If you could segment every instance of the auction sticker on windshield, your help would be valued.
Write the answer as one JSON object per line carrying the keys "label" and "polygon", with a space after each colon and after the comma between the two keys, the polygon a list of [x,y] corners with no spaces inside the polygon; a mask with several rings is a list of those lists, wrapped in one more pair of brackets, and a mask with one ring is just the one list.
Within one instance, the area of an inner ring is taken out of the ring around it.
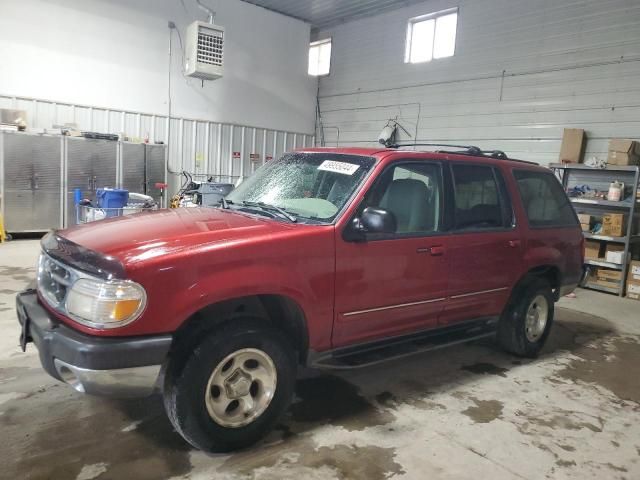
{"label": "auction sticker on windshield", "polygon": [[318,170],[321,170],[348,175],[352,175],[358,170],[359,166],[354,164],[344,162],[325,160],[319,167],[318,165]]}

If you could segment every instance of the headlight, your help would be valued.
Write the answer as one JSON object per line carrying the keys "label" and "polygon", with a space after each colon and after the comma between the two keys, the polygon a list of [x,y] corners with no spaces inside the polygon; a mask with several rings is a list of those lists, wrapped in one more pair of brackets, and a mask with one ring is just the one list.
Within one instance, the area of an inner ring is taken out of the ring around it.
{"label": "headlight", "polygon": [[103,281],[86,278],[81,278],[74,282],[66,297],[65,308],[70,317],[79,322],[94,328],[103,329],[120,327],[135,320],[142,312],[146,304],[146,294],[142,286],[134,282],[128,281]]}

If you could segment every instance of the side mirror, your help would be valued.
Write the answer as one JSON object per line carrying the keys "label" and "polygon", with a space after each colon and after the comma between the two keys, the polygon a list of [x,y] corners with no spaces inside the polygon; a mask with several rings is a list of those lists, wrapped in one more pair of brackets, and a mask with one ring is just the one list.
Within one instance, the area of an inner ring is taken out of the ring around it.
{"label": "side mirror", "polygon": [[397,228],[397,222],[394,214],[387,210],[371,207],[366,207],[360,218],[360,224],[362,229],[367,233],[395,233]]}

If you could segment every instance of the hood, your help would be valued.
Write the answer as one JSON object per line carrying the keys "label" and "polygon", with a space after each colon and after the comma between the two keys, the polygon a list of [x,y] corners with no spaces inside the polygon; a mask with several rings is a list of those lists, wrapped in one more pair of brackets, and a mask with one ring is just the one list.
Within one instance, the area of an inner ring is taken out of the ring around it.
{"label": "hood", "polygon": [[58,232],[59,235],[85,248],[116,258],[127,266],[155,257],[178,253],[183,250],[248,240],[290,230],[295,227],[294,225],[259,217],[216,208],[179,208],[125,216],[77,226]]}

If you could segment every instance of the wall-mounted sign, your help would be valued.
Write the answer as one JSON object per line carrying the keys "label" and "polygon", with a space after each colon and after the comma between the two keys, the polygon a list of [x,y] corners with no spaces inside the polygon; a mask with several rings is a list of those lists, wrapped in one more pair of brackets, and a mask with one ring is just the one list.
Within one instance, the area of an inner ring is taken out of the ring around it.
{"label": "wall-mounted sign", "polygon": [[250,158],[252,161],[256,161],[260,159],[260,154],[256,153],[251,153],[250,156]]}
{"label": "wall-mounted sign", "polygon": [[266,155],[265,159],[266,161],[270,161],[273,160],[273,156],[271,155]]}
{"label": "wall-mounted sign", "polygon": [[239,151],[233,151],[232,154],[233,159],[240,159],[241,157],[241,152]]}

